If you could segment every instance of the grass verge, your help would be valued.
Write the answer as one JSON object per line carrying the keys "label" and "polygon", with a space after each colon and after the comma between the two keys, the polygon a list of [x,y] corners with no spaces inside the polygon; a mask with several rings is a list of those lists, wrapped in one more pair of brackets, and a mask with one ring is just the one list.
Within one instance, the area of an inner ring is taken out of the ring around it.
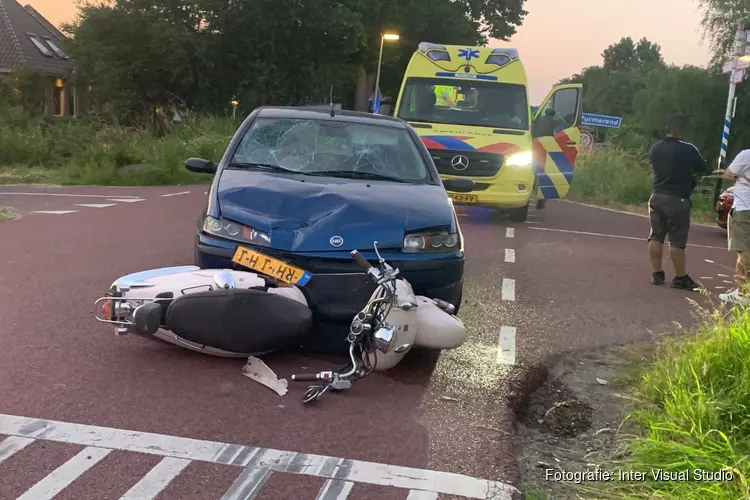
{"label": "grass verge", "polygon": [[[648,200],[651,194],[651,168],[646,151],[635,149],[624,149],[609,147],[582,153],[577,161],[575,175],[569,194],[569,199],[585,203],[644,214],[648,214]],[[713,209],[713,184],[708,183],[698,186],[692,198],[693,206],[693,221],[702,223],[713,224],[715,220],[715,213]]]}
{"label": "grass verge", "polygon": [[17,215],[14,211],[6,207],[0,207],[0,221],[9,220],[13,220],[19,217]]}
{"label": "grass verge", "polygon": [[638,402],[630,417],[640,430],[638,434],[625,437],[621,453],[625,458],[603,467],[608,470],[645,472],[645,479],[637,481],[611,481],[595,487],[594,498],[701,500],[705,499],[732,500],[750,498],[750,488],[746,479],[750,469],[750,310],[735,309],[726,315],[718,311],[710,315],[697,335],[691,338],[680,336],[660,343],[655,362],[645,369],[634,389],[634,395]]}

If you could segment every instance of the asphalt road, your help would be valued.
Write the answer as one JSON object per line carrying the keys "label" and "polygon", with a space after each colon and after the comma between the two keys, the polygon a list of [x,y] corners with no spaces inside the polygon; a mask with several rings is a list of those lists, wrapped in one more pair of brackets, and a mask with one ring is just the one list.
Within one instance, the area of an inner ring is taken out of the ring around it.
{"label": "asphalt road", "polygon": [[[150,268],[193,263],[194,220],[203,205],[205,186],[184,186],[171,188],[0,188],[0,206],[11,206],[23,216],[17,220],[0,222],[0,446],[0,497],[77,499],[142,498],[202,499],[223,498],[294,499],[387,499],[509,498],[507,482],[516,480],[511,420],[505,407],[505,378],[514,366],[528,365],[560,352],[645,339],[692,325],[696,304],[709,304],[713,297],[651,285],[645,240],[649,227],[646,218],[563,202],[550,202],[523,225],[496,219],[483,209],[459,208],[467,250],[465,301],[460,314],[470,329],[470,341],[459,349],[437,355],[413,352],[393,372],[373,375],[346,393],[329,395],[315,407],[304,407],[300,400],[307,384],[293,385],[283,398],[241,375],[243,361],[212,358],[135,337],[116,338],[110,329],[92,318],[93,303],[120,275]],[[726,234],[718,228],[694,226],[688,256],[690,273],[714,295],[729,285],[733,258],[726,250]],[[339,365],[342,360],[318,356],[274,355],[264,360],[281,378],[304,369],[316,370]]]}

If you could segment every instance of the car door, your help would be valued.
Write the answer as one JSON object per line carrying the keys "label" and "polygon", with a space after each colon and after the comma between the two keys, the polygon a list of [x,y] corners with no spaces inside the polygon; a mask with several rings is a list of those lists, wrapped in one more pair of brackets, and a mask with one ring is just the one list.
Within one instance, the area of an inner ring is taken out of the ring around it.
{"label": "car door", "polygon": [[562,84],[554,87],[534,113],[534,124],[540,125],[539,130],[532,129],[534,134],[532,146],[534,170],[537,178],[537,186],[536,193],[537,199],[566,199],[572,181],[581,138],[580,128],[583,88],[583,84]]}

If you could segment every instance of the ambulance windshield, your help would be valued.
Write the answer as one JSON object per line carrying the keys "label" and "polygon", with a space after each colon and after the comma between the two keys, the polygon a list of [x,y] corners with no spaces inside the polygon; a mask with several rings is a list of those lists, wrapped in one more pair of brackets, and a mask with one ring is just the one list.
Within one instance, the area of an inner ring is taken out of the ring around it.
{"label": "ambulance windshield", "polygon": [[526,95],[526,88],[522,85],[485,81],[470,81],[447,78],[419,78],[413,77],[407,79],[397,117],[407,121],[526,130],[529,128],[529,111]]}

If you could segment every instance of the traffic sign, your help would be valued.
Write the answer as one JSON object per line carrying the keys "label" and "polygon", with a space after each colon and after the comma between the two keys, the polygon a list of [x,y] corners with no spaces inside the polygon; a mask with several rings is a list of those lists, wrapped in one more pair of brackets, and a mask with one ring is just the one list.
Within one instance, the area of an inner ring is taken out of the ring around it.
{"label": "traffic sign", "polygon": [[734,70],[731,75],[730,80],[733,83],[740,83],[744,80],[745,74],[745,70],[743,69],[739,69],[741,70]]}
{"label": "traffic sign", "polygon": [[586,130],[581,130],[581,136],[580,141],[581,147],[587,149],[591,149],[593,146],[595,141],[594,137],[592,133]]}
{"label": "traffic sign", "polygon": [[736,67],[738,61],[734,59],[727,61],[723,64],[722,71],[724,74],[728,74],[732,72]]}
{"label": "traffic sign", "polygon": [[583,113],[582,116],[582,125],[590,125],[611,128],[620,128],[622,119],[621,117],[616,117],[612,116],[595,114]]}

